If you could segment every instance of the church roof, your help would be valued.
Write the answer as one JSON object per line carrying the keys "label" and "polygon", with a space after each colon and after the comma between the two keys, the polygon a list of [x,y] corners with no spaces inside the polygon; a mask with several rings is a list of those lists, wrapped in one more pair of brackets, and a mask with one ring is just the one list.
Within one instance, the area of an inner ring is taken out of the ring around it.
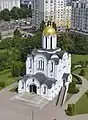
{"label": "church roof", "polygon": [[35,73],[37,74],[33,75],[34,79],[35,77],[40,83],[41,86],[43,84],[46,79],[47,81],[47,78],[44,74],[39,72],[40,73]]}
{"label": "church roof", "polygon": [[34,55],[40,54],[44,55],[47,59],[48,60],[50,60],[52,55],[56,54],[61,60],[63,56],[63,54],[67,51],[60,50],[62,51],[58,51],[55,53],[48,53],[47,51],[41,52],[40,53],[37,49],[33,49],[32,54],[32,55],[36,56]]}
{"label": "church roof", "polygon": [[50,26],[45,27],[45,29],[43,31],[43,35],[47,36],[50,35],[56,35],[56,32],[54,28],[53,27],[49,25]]}
{"label": "church roof", "polygon": [[57,50],[56,55],[58,55],[58,56],[61,60],[63,56],[66,51],[60,50],[62,51],[58,51]]}
{"label": "church roof", "polygon": [[56,66],[57,65],[59,64],[59,58],[53,58],[50,60],[54,60]]}
{"label": "church roof", "polygon": [[53,78],[47,78],[46,82],[45,80],[44,83],[45,84],[46,84],[49,90],[50,88],[51,90],[52,84],[54,84],[56,81],[58,81]]}
{"label": "church roof", "polygon": [[23,80],[26,81],[27,79],[32,77],[32,75],[30,74],[26,74],[28,75],[24,75]]}
{"label": "church roof", "polygon": [[25,77],[21,77],[20,81],[21,80],[23,79],[25,81],[29,78],[33,77],[39,81],[40,85],[45,84],[47,85],[48,89],[51,89],[53,82],[54,84],[57,80],[53,78],[49,78],[47,77],[42,73],[39,72],[34,75],[28,74],[23,76]]}

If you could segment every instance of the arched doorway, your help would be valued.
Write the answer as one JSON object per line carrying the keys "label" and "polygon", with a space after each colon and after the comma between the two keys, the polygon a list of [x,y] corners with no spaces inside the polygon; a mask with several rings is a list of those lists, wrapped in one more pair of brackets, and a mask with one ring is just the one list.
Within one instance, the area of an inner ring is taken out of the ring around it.
{"label": "arched doorway", "polygon": [[36,85],[32,84],[34,85],[30,85],[30,92],[36,93],[37,95],[37,89]]}

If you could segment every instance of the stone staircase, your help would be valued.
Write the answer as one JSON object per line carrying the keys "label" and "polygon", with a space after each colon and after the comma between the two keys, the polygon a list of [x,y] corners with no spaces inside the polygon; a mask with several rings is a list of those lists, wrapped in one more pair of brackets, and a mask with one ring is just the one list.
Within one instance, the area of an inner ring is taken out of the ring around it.
{"label": "stone staircase", "polygon": [[63,86],[60,91],[57,97],[56,106],[58,105],[60,108],[63,104],[65,94],[66,88],[67,87]]}
{"label": "stone staircase", "polygon": [[48,104],[49,101],[46,99],[40,96],[40,95],[28,93],[24,93],[20,94],[16,94],[18,95],[12,97],[10,100],[16,103],[20,103],[26,106],[30,106],[37,107],[41,109],[47,104]]}

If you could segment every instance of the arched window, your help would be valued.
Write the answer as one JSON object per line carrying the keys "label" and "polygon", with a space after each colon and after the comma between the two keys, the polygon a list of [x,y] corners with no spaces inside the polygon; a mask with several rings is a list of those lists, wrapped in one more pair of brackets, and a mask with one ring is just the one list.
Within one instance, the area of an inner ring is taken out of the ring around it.
{"label": "arched window", "polygon": [[39,59],[38,62],[38,68],[36,69],[40,70],[44,70],[44,60],[43,59]]}

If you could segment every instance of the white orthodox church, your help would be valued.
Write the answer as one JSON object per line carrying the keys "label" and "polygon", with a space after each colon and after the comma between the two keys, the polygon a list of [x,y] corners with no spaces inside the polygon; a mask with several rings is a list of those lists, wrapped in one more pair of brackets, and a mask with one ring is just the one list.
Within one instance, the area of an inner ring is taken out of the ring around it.
{"label": "white orthodox church", "polygon": [[26,65],[26,75],[23,76],[25,77],[20,78],[18,84],[18,92],[21,93],[26,91],[26,92],[30,93],[34,93],[39,95],[51,101],[54,98],[62,92],[64,87],[65,89],[63,90],[65,90],[63,95],[65,99],[66,96],[69,84],[72,80],[71,69],[71,55],[65,51],[64,51],[59,48],[57,48],[57,35],[55,29],[51,26],[50,25],[46,27],[45,28],[42,35],[42,49],[36,50],[38,49],[33,49],[32,53],[27,56]]}

